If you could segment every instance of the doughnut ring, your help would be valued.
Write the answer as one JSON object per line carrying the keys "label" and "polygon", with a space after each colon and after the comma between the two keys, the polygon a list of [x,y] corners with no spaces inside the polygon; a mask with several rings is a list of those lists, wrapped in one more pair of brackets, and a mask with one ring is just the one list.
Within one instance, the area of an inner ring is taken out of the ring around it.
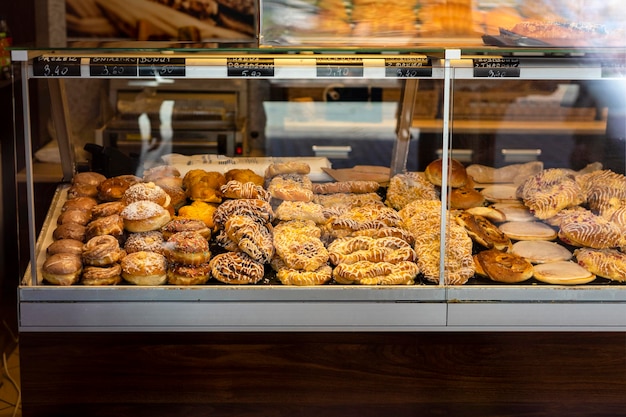
{"label": "doughnut ring", "polygon": [[125,251],[120,248],[118,240],[114,237],[110,235],[100,235],[92,238],[83,246],[82,257],[83,262],[87,265],[98,266],[103,266],[110,265],[120,260],[125,255]]}

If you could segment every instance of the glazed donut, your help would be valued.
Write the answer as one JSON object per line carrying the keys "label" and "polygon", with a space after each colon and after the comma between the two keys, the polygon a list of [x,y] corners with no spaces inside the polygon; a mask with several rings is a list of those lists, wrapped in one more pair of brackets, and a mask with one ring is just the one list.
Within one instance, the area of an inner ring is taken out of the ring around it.
{"label": "glazed donut", "polygon": [[359,261],[382,262],[397,263],[403,261],[411,261],[416,262],[417,258],[416,254],[409,243],[400,238],[394,237],[374,238],[367,236],[343,237],[335,240],[328,246],[328,252],[330,261],[335,265],[343,263],[351,264]]}
{"label": "glazed donut", "polygon": [[51,284],[64,286],[68,286],[78,282],[82,271],[82,264],[80,256],[69,253],[57,253],[46,258],[42,266],[42,275],[44,280]]}
{"label": "glazed donut", "polygon": [[253,217],[264,223],[271,223],[274,219],[274,213],[270,204],[266,201],[258,199],[237,199],[233,200],[227,200],[218,206],[213,215],[213,222],[217,228],[223,228],[227,220],[234,215],[245,215]]}
{"label": "glazed donut", "polygon": [[162,233],[159,231],[149,231],[147,232],[143,232],[131,233],[127,238],[124,244],[124,248],[127,253],[130,253],[142,251],[149,251],[159,253],[164,253],[164,244],[165,240]]}
{"label": "glazed donut", "polygon": [[296,220],[292,221],[280,223],[274,228],[274,238],[273,240],[276,254],[283,260],[288,268],[309,271],[315,271],[328,262],[329,255],[327,250],[320,238],[321,232],[317,226],[311,221],[301,221]]}
{"label": "glazed donut", "polygon": [[120,283],[122,279],[121,276],[121,266],[119,263],[115,263],[107,266],[86,266],[83,268],[81,282],[84,285],[90,286],[111,285],[115,285]]}
{"label": "glazed donut", "polygon": [[131,203],[124,208],[121,213],[124,223],[124,228],[130,232],[142,232],[160,229],[163,226],[169,221],[171,217],[168,210],[156,203],[142,200]]}
{"label": "glazed donut", "polygon": [[68,190],[67,195],[69,199],[80,197],[86,197],[97,198],[98,194],[98,189],[97,185],[87,184],[73,184]]}
{"label": "glazed donut", "polygon": [[160,230],[165,240],[169,239],[175,233],[186,231],[194,231],[201,234],[205,239],[209,240],[211,237],[211,230],[206,226],[204,222],[198,219],[194,219],[181,217],[177,217],[172,219],[161,228]]}
{"label": "glazed donut", "polygon": [[72,184],[86,184],[90,185],[97,186],[101,183],[107,179],[104,175],[96,172],[90,171],[74,173],[72,180]]}
{"label": "glazed donut", "polygon": [[122,271],[121,274],[126,281],[132,284],[142,286],[148,286],[161,285],[167,283],[167,260],[163,255],[155,252],[144,251],[140,251],[128,254],[122,259],[120,263]]}
{"label": "glazed donut", "polygon": [[271,229],[271,225],[261,224],[251,217],[243,215],[234,215],[225,224],[224,229],[229,239],[236,243],[239,249],[247,254],[254,260],[262,263],[266,263],[270,261],[274,255],[274,247]]}
{"label": "glazed donut", "polygon": [[246,254],[242,252],[227,252],[214,256],[209,263],[211,269],[211,273],[214,279],[227,284],[255,284],[262,280],[264,276],[264,265],[255,261]]}
{"label": "glazed donut", "polygon": [[78,209],[70,209],[68,210],[62,211],[57,219],[57,223],[58,225],[66,223],[75,223],[80,224],[84,226],[91,221],[92,215],[91,211]]}
{"label": "glazed donut", "polygon": [[220,187],[220,192],[224,198],[237,199],[261,199],[269,202],[271,197],[269,192],[262,187],[251,182],[242,182],[234,180],[233,179]]}
{"label": "glazed donut", "polygon": [[192,231],[185,231],[171,235],[164,245],[164,254],[170,262],[188,265],[199,265],[210,260],[211,254],[208,242],[200,233]]}
{"label": "glazed donut", "polygon": [[168,284],[177,285],[198,285],[206,283],[211,278],[211,269],[208,262],[202,264],[196,265],[170,264],[167,273],[167,280]]}
{"label": "glazed donut", "polygon": [[84,243],[81,241],[73,239],[62,239],[54,241],[47,247],[46,252],[48,256],[58,253],[70,253],[81,257]]}
{"label": "glazed donut", "polygon": [[110,235],[114,237],[119,241],[122,241],[124,234],[124,222],[122,217],[118,214],[114,214],[105,217],[101,217],[91,221],[87,226],[86,231],[86,239],[87,241],[96,236],[105,235]]}
{"label": "glazed donut", "polygon": [[63,223],[65,224],[58,225],[53,232],[53,240],[69,239],[73,239],[85,242],[86,226],[76,223]]}
{"label": "glazed donut", "polygon": [[153,202],[165,208],[170,202],[169,195],[159,186],[152,182],[140,182],[132,185],[127,188],[122,197],[121,201],[127,205],[134,202],[145,200]]}
{"label": "glazed donut", "polygon": [[101,235],[92,238],[84,244],[82,254],[82,260],[85,265],[100,266],[110,265],[118,261],[126,255],[125,251],[119,247],[119,242],[115,237],[108,235]]}
{"label": "glazed donut", "polygon": [[416,262],[406,261],[399,262],[395,264],[386,262],[359,261],[352,264],[347,264],[343,263],[336,266],[333,270],[333,277],[335,281],[342,284],[381,285],[406,285],[413,284],[416,276],[420,272]]}
{"label": "glazed donut", "polygon": [[132,185],[142,181],[139,177],[132,175],[121,175],[115,177],[109,178],[102,182],[98,187],[98,198],[103,202],[120,200],[123,196],[126,190]]}
{"label": "glazed donut", "polygon": [[314,271],[307,271],[288,268],[280,257],[274,257],[271,263],[272,267],[276,271],[276,275],[283,285],[304,286],[322,285],[328,283],[332,278],[332,267],[326,264]]}
{"label": "glazed donut", "polygon": [[98,206],[98,202],[95,198],[89,197],[78,197],[66,200],[63,205],[61,211],[64,211],[74,209],[78,209],[86,211],[91,211],[97,204]]}
{"label": "glazed donut", "polygon": [[110,216],[111,215],[118,214],[118,216],[126,205],[120,201],[114,201],[112,202],[107,202],[96,205],[92,210],[92,217],[93,219]]}

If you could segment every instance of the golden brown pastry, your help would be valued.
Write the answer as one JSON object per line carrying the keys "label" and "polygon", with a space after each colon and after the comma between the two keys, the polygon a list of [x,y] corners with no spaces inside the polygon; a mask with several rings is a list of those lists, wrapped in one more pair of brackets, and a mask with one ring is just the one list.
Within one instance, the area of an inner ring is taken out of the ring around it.
{"label": "golden brown pastry", "polygon": [[95,206],[92,210],[92,215],[93,219],[110,216],[111,215],[117,214],[119,215],[125,206],[124,202],[117,200],[119,201],[108,202],[102,203]]}
{"label": "golden brown pastry", "polygon": [[328,252],[330,261],[335,265],[342,263],[353,263],[364,260],[374,262],[385,262],[396,263],[402,261],[417,261],[417,256],[411,245],[404,240],[396,237],[389,237],[375,238],[367,236],[354,236],[341,238],[335,240],[328,245]]}
{"label": "golden brown pastry", "polygon": [[484,247],[489,249],[494,248],[505,252],[511,249],[512,243],[509,237],[496,226],[483,216],[473,215],[467,212],[460,212],[454,217],[457,223],[464,227],[473,241]]}
{"label": "golden brown pastry", "polygon": [[550,284],[563,285],[577,285],[589,283],[596,279],[596,275],[587,270],[587,269],[576,263],[571,261],[560,261],[535,265],[533,266],[533,277],[538,281]]}
{"label": "golden brown pastry", "polygon": [[86,211],[91,211],[97,204],[98,206],[98,202],[95,198],[89,197],[78,197],[70,199],[65,201],[60,211],[65,211],[73,209],[78,209]]}
{"label": "golden brown pastry", "polygon": [[235,199],[225,201],[217,207],[213,216],[213,221],[216,227],[223,228],[226,222],[231,216],[238,215],[246,215],[258,219],[259,222],[264,223],[271,223],[274,219],[274,213],[270,204],[266,201],[258,199]]}
{"label": "golden brown pastry", "polygon": [[204,202],[200,201],[194,201],[189,205],[184,205],[178,209],[178,217],[196,219],[203,221],[208,228],[213,229],[215,226],[213,219],[213,217],[217,209],[218,205]]}
{"label": "golden brown pastry", "polygon": [[68,222],[57,226],[53,232],[53,240],[68,239],[73,239],[85,242],[86,226],[82,225],[78,223],[74,223]]}
{"label": "golden brown pastry", "polygon": [[160,229],[164,239],[168,239],[175,233],[186,231],[193,231],[201,234],[205,239],[209,240],[211,237],[211,231],[202,220],[180,217],[176,217],[172,219]]}
{"label": "golden brown pastry", "polygon": [[101,217],[91,221],[86,228],[86,241],[96,236],[103,235],[110,235],[115,237],[118,241],[122,241],[124,236],[124,221],[121,215],[117,214],[113,214],[105,217]]}
{"label": "golden brown pastry", "polygon": [[419,268],[415,262],[408,261],[404,261],[396,263],[363,261],[359,261],[351,264],[347,264],[343,263],[336,266],[333,270],[333,277],[335,281],[341,284],[382,285],[408,285],[413,284],[416,277],[419,272]]}
{"label": "golden brown pastry", "polygon": [[229,218],[224,226],[224,230],[229,239],[237,245],[238,249],[244,252],[257,262],[268,263],[274,255],[274,249],[273,238],[270,224],[262,223],[257,221],[252,217],[244,215],[234,215]]}
{"label": "golden brown pastry", "polygon": [[328,262],[329,256],[328,251],[320,239],[321,231],[312,221],[306,221],[292,220],[294,221],[282,222],[274,226],[273,242],[276,253],[284,262],[288,268],[309,271],[314,271]]}
{"label": "golden brown pastry", "polygon": [[120,214],[124,222],[124,228],[130,232],[143,232],[153,230],[158,230],[166,224],[171,218],[170,212],[162,206],[154,202],[142,200],[134,202],[126,206]]}
{"label": "golden brown pastry", "polygon": [[134,202],[145,200],[150,201],[165,207],[169,204],[169,196],[161,187],[152,182],[141,182],[132,185],[126,189],[122,197],[121,201],[127,205]]}
{"label": "golden brown pastry", "polygon": [[265,180],[263,176],[259,175],[250,169],[230,169],[224,173],[227,182],[233,180],[238,181],[242,183],[251,182],[259,186],[263,186]]}
{"label": "golden brown pastry", "polygon": [[151,286],[162,285],[167,282],[167,260],[163,255],[155,252],[144,251],[140,251],[128,254],[122,259],[120,263],[122,271],[121,274],[126,281],[132,284],[142,286]]}
{"label": "golden brown pastry", "polygon": [[318,224],[322,224],[327,220],[323,206],[314,202],[292,201],[285,201],[287,200],[281,202],[275,210],[275,215],[276,219],[284,221],[295,220],[310,220]]}
{"label": "golden brown pastry", "polygon": [[380,184],[375,181],[365,181],[354,180],[350,181],[340,181],[320,183],[314,183],[311,190],[316,194],[350,193],[362,194],[367,193],[375,192],[380,188]]}
{"label": "golden brown pastry", "polygon": [[57,224],[70,223],[75,223],[83,225],[83,226],[90,222],[92,217],[92,212],[90,211],[78,209],[70,209],[68,210],[62,211],[57,219]]}
{"label": "golden brown pastry", "polygon": [[124,248],[127,253],[130,253],[142,251],[149,251],[159,253],[164,253],[164,243],[165,241],[163,235],[160,231],[149,231],[145,232],[130,233],[124,244]]}
{"label": "golden brown pastry", "polygon": [[397,210],[401,209],[412,201],[420,199],[431,200],[437,200],[439,197],[434,185],[422,174],[417,172],[407,172],[400,174],[394,175],[390,180],[386,196],[385,204]]}
{"label": "golden brown pastry", "polygon": [[119,284],[122,280],[121,273],[121,266],[118,262],[111,265],[101,266],[84,266],[80,282],[84,285],[90,286],[113,285]]}
{"label": "golden brown pastry", "polygon": [[168,260],[173,263],[177,263],[187,265],[199,265],[209,261],[211,254],[207,240],[199,233],[192,231],[185,231],[173,234],[164,244],[164,253]]}
{"label": "golden brown pastry", "polygon": [[265,174],[265,178],[269,179],[279,175],[291,174],[304,175],[308,175],[310,172],[310,166],[305,162],[293,160],[293,161],[273,163],[269,165],[266,169]]}
{"label": "golden brown pastry", "polygon": [[271,261],[272,268],[276,271],[276,275],[283,285],[306,286],[322,285],[331,281],[332,277],[332,267],[326,264],[314,271],[308,271],[288,268],[280,257],[276,256]]}
{"label": "golden brown pastry", "polygon": [[476,207],[482,207],[485,203],[485,198],[483,194],[477,190],[469,187],[464,186],[464,187],[452,189],[449,194],[450,208],[455,209],[466,209]]}
{"label": "golden brown pastry", "polygon": [[[448,186],[455,188],[463,187],[467,183],[468,179],[466,170],[462,163],[454,159],[449,159],[448,168]],[[432,161],[425,169],[424,173],[429,182],[437,186],[442,186],[443,171],[443,161],[440,157],[439,159]]]}
{"label": "golden brown pastry", "polygon": [[84,244],[82,254],[82,260],[85,265],[100,266],[110,265],[119,261],[126,255],[125,251],[120,248],[118,240],[114,237],[109,235],[101,235],[92,238]]}
{"label": "golden brown pastry", "polygon": [[132,185],[141,182],[142,179],[133,175],[120,175],[104,180],[98,187],[98,197],[100,201],[104,202],[120,200],[123,196],[125,191]]}
{"label": "golden brown pastry", "polygon": [[242,182],[235,180],[230,180],[224,185],[220,187],[220,192],[224,198],[237,199],[260,199],[270,202],[270,193],[261,186],[251,182]]}
{"label": "golden brown pastry", "polygon": [[211,270],[209,262],[197,265],[171,264],[169,265],[167,273],[167,283],[173,285],[199,285],[204,284],[211,278]]}
{"label": "golden brown pastry", "polygon": [[522,199],[524,203],[538,219],[547,219],[553,217],[561,210],[579,205],[585,202],[585,198],[582,189],[570,171],[556,168],[546,169],[526,179],[517,189],[517,195]]}
{"label": "golden brown pastry", "polygon": [[601,249],[581,248],[574,251],[577,263],[595,275],[614,281],[621,282],[626,282],[626,254],[614,249]]}
{"label": "golden brown pastry", "polygon": [[70,253],[57,253],[46,258],[42,266],[42,276],[45,281],[54,285],[67,286],[75,284],[79,281],[82,270],[82,262],[80,256]]}
{"label": "golden brown pastry", "polygon": [[308,176],[299,174],[280,174],[271,178],[267,186],[267,190],[273,198],[280,200],[309,202],[313,200],[314,194],[312,190],[313,186],[311,181]]}
{"label": "golden brown pastry", "polygon": [[108,179],[104,175],[96,172],[90,171],[80,172],[74,174],[72,180],[72,184],[86,184],[96,186],[96,187],[105,180]]}
{"label": "golden brown pastry", "polygon": [[246,254],[242,252],[226,252],[228,253],[218,254],[209,261],[212,277],[221,282],[228,284],[235,284],[239,285],[246,284],[255,284],[262,280],[264,276],[264,268],[263,264],[255,261]]}
{"label": "golden brown pastry", "polygon": [[46,252],[48,256],[58,253],[70,253],[76,255],[81,256],[84,243],[81,241],[73,239],[62,239],[54,241],[47,247]]}
{"label": "golden brown pastry", "polygon": [[525,281],[533,277],[533,268],[532,264],[522,257],[513,253],[507,253],[497,249],[489,249],[478,253],[474,255],[475,263],[481,267],[476,267],[477,272],[496,282],[513,283],[517,283]]}

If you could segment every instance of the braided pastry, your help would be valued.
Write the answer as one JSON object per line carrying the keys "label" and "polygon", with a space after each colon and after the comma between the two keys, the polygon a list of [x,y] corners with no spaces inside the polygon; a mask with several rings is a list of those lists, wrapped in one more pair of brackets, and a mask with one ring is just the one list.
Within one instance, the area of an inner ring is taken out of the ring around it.
{"label": "braided pastry", "polygon": [[567,208],[576,206],[585,202],[583,191],[571,172],[563,169],[554,168],[544,170],[526,179],[517,189],[517,194],[536,217],[540,219],[547,219],[554,216],[560,211]]}
{"label": "braided pastry", "polygon": [[415,172],[408,172],[396,175],[391,178],[387,191],[385,204],[399,211],[410,202],[418,199],[433,200],[439,199],[434,185],[423,176],[425,175]]}
{"label": "braided pastry", "polygon": [[332,278],[332,269],[329,265],[325,264],[316,270],[312,271],[298,270],[299,269],[288,268],[280,257],[276,256],[272,259],[271,265],[276,272],[277,277],[283,285],[306,286],[321,285],[329,282]]}
{"label": "braided pastry", "polygon": [[400,238],[392,237],[374,238],[366,236],[355,236],[336,239],[328,246],[329,258],[334,265],[345,263],[349,264],[365,260],[372,262],[384,262],[397,263],[401,261],[417,261],[417,257],[410,244]]}
{"label": "braided pastry", "polygon": [[262,280],[264,276],[264,265],[255,261],[246,254],[242,252],[228,252],[214,256],[209,263],[212,276],[219,281],[228,284],[255,284]]}
{"label": "braided pastry", "polygon": [[320,239],[321,233],[320,229],[311,221],[301,221],[295,220],[293,221],[279,223],[274,229],[274,245],[276,253],[285,263],[288,268],[309,271],[314,271],[328,262],[329,253]]}
{"label": "braided pastry", "polygon": [[404,261],[396,263],[363,261],[359,261],[352,264],[340,264],[335,267],[333,271],[333,277],[335,281],[342,284],[381,285],[406,285],[413,284],[416,276],[420,272],[416,262]]}
{"label": "braided pastry", "polygon": [[303,201],[307,202],[312,201],[314,195],[312,190],[313,186],[311,181],[308,176],[297,174],[282,174],[271,178],[267,187],[267,190],[273,198],[290,201]]}
{"label": "braided pastry", "polygon": [[231,180],[220,187],[220,192],[224,198],[237,199],[260,199],[270,202],[270,193],[261,186],[251,182],[242,182],[235,180]]}
{"label": "braided pastry", "polygon": [[231,241],[235,243],[239,249],[247,254],[257,262],[266,263],[270,261],[274,255],[274,247],[272,235],[269,224],[262,224],[256,221],[253,217],[242,215],[234,215],[228,219],[224,227],[224,230]]}

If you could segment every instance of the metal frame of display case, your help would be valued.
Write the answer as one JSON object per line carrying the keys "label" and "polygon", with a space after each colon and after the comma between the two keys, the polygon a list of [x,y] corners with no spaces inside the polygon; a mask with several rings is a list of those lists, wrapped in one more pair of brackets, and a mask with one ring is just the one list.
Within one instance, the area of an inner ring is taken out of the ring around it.
{"label": "metal frame of display case", "polygon": [[[480,285],[446,286],[443,258],[440,264],[440,285],[362,287],[339,285],[303,288],[273,285],[241,286],[210,285],[187,287],[170,286],[154,287],[119,286],[100,288],[39,286],[36,269],[31,266],[41,255],[41,237],[37,237],[33,226],[31,232],[31,265],[19,290],[19,324],[21,332],[73,331],[452,331],[497,330],[501,331],[586,330],[620,331],[626,329],[626,285],[585,285],[574,287],[539,285]],[[622,79],[623,58],[603,59],[605,51],[592,51],[588,54],[553,51],[550,58],[534,56],[542,51],[527,51],[529,55],[518,55],[516,51],[500,57],[500,50],[472,51],[449,49],[426,54],[269,54],[263,51],[257,54],[190,52],[168,50],[154,52],[86,51],[13,51],[13,59],[21,63],[23,79],[46,78],[55,82],[68,77],[103,78],[93,68],[102,66],[100,59],[129,59],[137,69],[135,76],[158,76],[160,71],[189,79],[241,77],[298,79],[303,78],[386,78],[392,62],[400,62],[416,71],[391,74],[405,81],[397,132],[398,138],[391,163],[392,172],[401,172],[405,163],[412,110],[419,78],[442,79],[444,84],[443,136],[443,184],[447,184],[447,165],[452,127],[451,104],[453,97],[452,80],[497,76],[510,68],[518,78],[533,80],[563,80]],[[33,224],[33,163],[31,154],[28,81],[23,86],[26,145],[26,174],[29,220]],[[446,193],[442,193],[441,253],[445,253]],[[477,73],[477,64],[486,58],[495,63],[496,74]],[[40,65],[42,61],[55,63],[56,67],[50,74]],[[50,229],[55,217],[50,212],[43,230]],[[62,196],[58,191],[51,208],[60,207]],[[432,65],[427,69],[422,66],[428,60]]]}

